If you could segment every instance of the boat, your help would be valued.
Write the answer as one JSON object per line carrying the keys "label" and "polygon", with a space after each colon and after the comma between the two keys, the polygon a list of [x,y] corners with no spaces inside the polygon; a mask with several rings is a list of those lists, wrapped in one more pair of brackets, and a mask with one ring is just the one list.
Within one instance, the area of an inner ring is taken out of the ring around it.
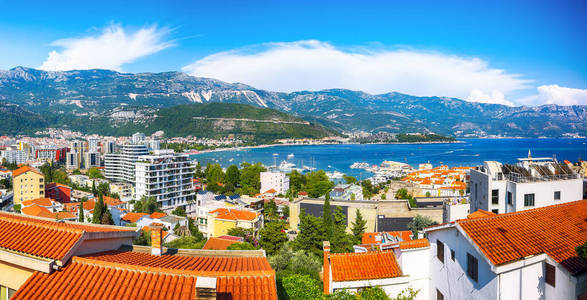
{"label": "boat", "polygon": [[288,162],[284,160],[279,165],[277,169],[283,172],[290,172],[294,169],[296,165],[294,163]]}
{"label": "boat", "polygon": [[326,172],[326,174],[330,179],[334,179],[343,178],[344,174],[338,171],[335,171],[331,172]]}
{"label": "boat", "polygon": [[293,159],[294,158],[294,154],[292,153],[288,154],[287,157],[288,161],[289,159]]}

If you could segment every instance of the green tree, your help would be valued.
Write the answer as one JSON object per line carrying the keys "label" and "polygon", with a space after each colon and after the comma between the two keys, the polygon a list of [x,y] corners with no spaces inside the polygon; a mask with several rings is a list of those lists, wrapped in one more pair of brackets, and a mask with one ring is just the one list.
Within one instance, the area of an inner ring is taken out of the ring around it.
{"label": "green tree", "polygon": [[186,213],[184,208],[181,206],[179,206],[175,208],[171,213],[173,215],[184,217],[186,217]]}
{"label": "green tree", "polygon": [[302,187],[306,184],[306,180],[305,176],[296,170],[294,170],[288,174],[290,182],[290,190],[291,190],[294,197],[297,196],[298,192],[301,191]]}
{"label": "green tree", "polygon": [[293,255],[289,257],[290,261],[288,267],[291,272],[295,274],[308,275],[315,279],[319,279],[319,272],[321,271],[323,262],[321,259],[310,253],[303,251],[296,251]]}
{"label": "green tree", "polygon": [[273,198],[270,201],[264,204],[264,214],[265,218],[269,220],[273,220],[277,218],[277,214],[278,208]]}
{"label": "green tree", "polygon": [[292,244],[293,250],[303,250],[311,253],[319,257],[322,256],[322,249],[324,238],[324,233],[323,229],[322,220],[309,214],[306,214],[303,209],[300,214],[300,222],[298,226],[298,234]]}
{"label": "green tree", "polygon": [[94,167],[89,169],[87,174],[90,179],[100,179],[104,178],[104,176],[98,168]]}
{"label": "green tree", "polygon": [[352,223],[351,231],[357,242],[358,244],[362,239],[362,237],[365,232],[366,228],[366,224],[367,222],[363,217],[359,209],[357,208],[356,210],[355,219]]}
{"label": "green tree", "polygon": [[224,177],[225,175],[223,171],[221,166],[218,164],[208,164],[205,171],[206,180],[208,184],[222,183],[224,181]]}
{"label": "green tree", "polygon": [[357,179],[355,177],[351,176],[349,176],[345,174],[344,176],[343,174],[343,178],[347,184],[352,184],[357,182]]}
{"label": "green tree", "polygon": [[334,185],[323,170],[318,170],[320,171],[311,172],[305,175],[306,179],[306,183],[303,189],[307,192],[310,197],[317,198],[328,193]]}
{"label": "green tree", "polygon": [[381,200],[386,200],[386,194],[382,194],[381,196]]}
{"label": "green tree", "polygon": [[282,212],[283,216],[287,218],[289,218],[290,213],[290,209],[289,206],[284,206]]}
{"label": "green tree", "polygon": [[386,300],[390,299],[390,298],[381,287],[375,286],[377,287],[373,287],[367,288],[362,290],[357,293],[357,298],[363,300]]}
{"label": "green tree", "polygon": [[203,233],[199,231],[199,230],[198,226],[194,224],[194,220],[192,218],[188,217],[188,227],[191,233],[192,237],[193,237],[199,241],[204,239]]}
{"label": "green tree", "polygon": [[577,246],[575,249],[579,257],[584,258],[582,259],[587,260],[587,240],[583,245]]}
{"label": "green tree", "polygon": [[323,295],[321,285],[318,280],[314,279],[307,275],[294,274],[283,279],[283,287],[287,295],[287,299],[296,300],[301,299],[322,299]]}
{"label": "green tree", "polygon": [[161,210],[155,198],[154,197],[150,197],[142,196],[140,200],[139,201],[135,201],[133,209],[134,212],[139,213],[144,213],[151,214],[154,212],[161,212]]}
{"label": "green tree", "polygon": [[75,175],[81,175],[82,174],[80,170],[78,169],[76,169],[72,171],[72,174]]}
{"label": "green tree", "polygon": [[106,205],[104,208],[104,211],[101,218],[101,224],[106,225],[114,225],[113,217],[112,216],[110,211]]}
{"label": "green tree", "polygon": [[17,213],[20,213],[21,211],[21,204],[14,204],[13,207],[13,211]]}
{"label": "green tree", "polygon": [[282,222],[269,222],[259,231],[259,245],[265,250],[268,255],[272,255],[278,251],[288,240],[287,234],[284,231],[286,225]]}
{"label": "green tree", "polygon": [[325,240],[331,241],[334,229],[334,226],[332,214],[332,210],[331,210],[329,197],[326,197],[326,198],[323,205],[322,224],[324,231],[324,236]]}
{"label": "green tree", "polygon": [[238,242],[240,243],[235,243],[227,247],[227,250],[256,250],[256,248],[251,244],[247,242]]}
{"label": "green tree", "polygon": [[406,289],[401,291],[400,294],[396,297],[392,299],[394,300],[412,300],[416,299],[416,297],[420,290],[414,290],[414,289],[410,287]]}
{"label": "green tree", "polygon": [[85,201],[87,201],[86,197],[82,198],[80,202],[80,206],[78,212],[78,221],[81,223],[85,222],[84,221],[84,210],[83,205]]}
{"label": "green tree", "polygon": [[201,240],[193,236],[187,236],[185,237],[181,237],[165,244],[165,246],[169,248],[180,249],[201,249],[207,241],[205,239],[201,239]]}
{"label": "green tree", "polygon": [[233,187],[237,187],[239,185],[240,179],[240,172],[237,166],[236,165],[232,165],[227,168],[227,169],[225,178],[224,183],[228,185],[229,184],[233,186]]}
{"label": "green tree", "polygon": [[266,169],[261,163],[257,163],[252,165],[248,163],[242,163],[242,168],[240,172],[240,182],[242,193],[252,196],[260,192],[260,173],[266,171]]}
{"label": "green tree", "polygon": [[437,225],[438,223],[429,217],[421,215],[416,215],[413,219],[408,225],[408,229],[410,229],[414,235],[415,236],[417,236],[419,231],[421,231],[425,228],[430,226]]}
{"label": "green tree", "polygon": [[110,187],[108,182],[101,182],[97,187],[97,192],[100,194],[105,195],[109,195],[110,193]]}
{"label": "green tree", "polygon": [[96,201],[93,212],[92,221],[93,224],[101,224],[102,222],[102,216],[104,212],[104,208],[105,206],[103,200],[103,195],[99,193],[98,201]]}
{"label": "green tree", "polygon": [[204,172],[202,171],[202,167],[199,161],[198,160],[196,167],[195,174],[193,175],[197,178],[202,178],[204,176]]}
{"label": "green tree", "polygon": [[355,238],[353,235],[346,233],[347,222],[346,217],[342,211],[342,207],[338,206],[335,210],[333,217],[333,230],[331,240],[332,252],[337,253],[341,253],[348,252],[352,251],[355,240]]}

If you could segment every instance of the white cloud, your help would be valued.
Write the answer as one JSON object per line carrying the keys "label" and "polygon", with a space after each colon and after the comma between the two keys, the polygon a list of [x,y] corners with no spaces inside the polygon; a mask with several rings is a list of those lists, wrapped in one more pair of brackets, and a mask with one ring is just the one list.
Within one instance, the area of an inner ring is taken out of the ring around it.
{"label": "white cloud", "polygon": [[112,25],[104,29],[99,35],[57,40],[51,44],[63,49],[60,51],[52,51],[39,69],[52,70],[95,69],[93,68],[120,70],[122,65],[132,62],[140,58],[160,51],[173,45],[173,43],[163,40],[169,31],[166,29],[160,29],[155,26],[145,27],[131,33],[126,32],[120,25]]}
{"label": "white cloud", "polygon": [[471,91],[470,95],[465,100],[472,102],[487,103],[500,104],[510,106],[514,106],[514,103],[505,99],[505,95],[501,92],[497,90],[493,90],[490,95],[480,90],[476,89]]}
{"label": "white cloud", "polygon": [[528,105],[556,104],[561,105],[587,105],[587,89],[580,89],[564,87],[554,84],[556,85],[542,85],[537,88],[538,94],[527,97],[519,100],[520,103]]}
{"label": "white cloud", "polygon": [[530,81],[496,68],[490,68],[487,62],[478,58],[468,58],[434,52],[405,50],[368,49],[364,48],[344,49],[338,48],[328,43],[313,40],[284,43],[271,43],[257,46],[258,49],[247,48],[213,54],[184,67],[184,71],[196,76],[211,77],[230,82],[241,82],[263,89],[288,92],[303,90],[317,90],[333,88],[343,88],[364,91],[375,94],[393,91],[422,96],[445,96],[466,99],[472,95],[473,99],[496,103],[511,103],[500,96],[518,90],[527,88]]}

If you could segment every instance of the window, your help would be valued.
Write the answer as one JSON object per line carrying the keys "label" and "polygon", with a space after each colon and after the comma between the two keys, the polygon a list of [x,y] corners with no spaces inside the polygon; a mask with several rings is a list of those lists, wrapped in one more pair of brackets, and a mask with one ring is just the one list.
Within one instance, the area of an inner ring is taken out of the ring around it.
{"label": "window", "polygon": [[524,206],[528,207],[530,206],[534,206],[535,199],[535,195],[533,194],[524,194]]}
{"label": "window", "polygon": [[498,209],[494,209],[490,211],[492,211],[492,213],[497,214],[499,213],[499,210]]}
{"label": "window", "polygon": [[513,205],[513,196],[511,192],[506,192],[506,196],[507,204],[512,205]]}
{"label": "window", "polygon": [[451,257],[452,261],[455,261],[455,251],[451,249],[450,253],[451,251]]}
{"label": "window", "polygon": [[478,260],[474,256],[469,253],[467,253],[467,274],[469,278],[476,282],[478,281]]}
{"label": "window", "polygon": [[444,245],[441,241],[437,240],[437,257],[443,264],[444,262]]}
{"label": "window", "polygon": [[492,204],[499,204],[499,190],[495,189],[493,190],[492,191]]}
{"label": "window", "polygon": [[442,293],[437,289],[436,290],[436,299],[439,300],[444,300],[444,297]]}
{"label": "window", "polygon": [[554,200],[560,200],[561,198],[561,192],[559,191],[555,191],[554,194]]}
{"label": "window", "polygon": [[555,279],[556,269],[554,266],[547,263],[545,263],[545,282],[553,287],[555,287]]}

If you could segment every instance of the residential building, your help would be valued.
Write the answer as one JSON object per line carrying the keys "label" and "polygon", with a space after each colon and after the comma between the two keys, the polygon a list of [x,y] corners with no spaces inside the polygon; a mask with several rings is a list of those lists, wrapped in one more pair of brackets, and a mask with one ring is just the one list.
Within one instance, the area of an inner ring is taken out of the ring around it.
{"label": "residential building", "polygon": [[135,181],[135,162],[138,160],[139,156],[148,155],[149,153],[147,146],[143,144],[123,144],[120,153],[115,153],[106,155],[104,164],[105,164],[104,174],[107,179],[116,182],[128,182],[134,185]]}
{"label": "residential building", "polygon": [[587,260],[579,256],[575,248],[584,244],[587,239],[587,200],[581,200],[561,204],[497,215],[490,212],[482,211],[471,214],[469,218],[424,229],[431,244],[431,255],[428,262],[430,269],[430,294],[437,299],[551,299],[564,300],[584,299],[587,295]]}
{"label": "residential building", "polygon": [[133,134],[131,138],[133,144],[142,144],[145,140],[145,135],[146,134],[137,132],[138,133]]}
{"label": "residential building", "polygon": [[106,142],[102,144],[102,152],[105,154],[111,154],[116,152],[116,143],[113,141],[106,141]]}
{"label": "residential building", "polygon": [[324,285],[324,294],[330,294],[338,290],[345,290],[353,292],[370,287],[377,286],[383,289],[389,297],[394,298],[409,288],[419,291],[415,299],[429,299],[429,269],[426,261],[430,255],[430,244],[427,239],[400,241],[383,251],[381,249],[357,253],[330,253],[330,242],[324,241],[323,273]]}
{"label": "residential building", "polygon": [[140,200],[142,196],[149,197],[154,197],[161,206],[163,210],[171,210],[179,206],[185,206],[195,200],[195,193],[192,180],[193,176],[193,165],[188,155],[180,154],[175,154],[173,150],[155,150],[152,155],[142,155],[135,163],[135,200]]}
{"label": "residential building", "polygon": [[101,157],[99,152],[94,152],[90,151],[85,153],[84,154],[84,167],[85,169],[89,169],[95,167],[100,167],[101,165]]}
{"label": "residential building", "polygon": [[358,200],[363,200],[362,187],[355,184],[339,184],[334,187],[330,193],[330,198],[333,200],[343,201]]}
{"label": "residential building", "polygon": [[13,148],[9,148],[1,151],[1,155],[0,159],[4,159],[9,163],[23,164],[24,163],[28,160],[28,156],[25,150],[18,150]]}
{"label": "residential building", "polygon": [[229,229],[238,227],[252,230],[254,235],[257,236],[258,232],[263,227],[263,218],[261,214],[256,212],[246,210],[225,208],[218,208],[208,213],[207,232],[206,231],[207,237],[216,237],[228,234]]}
{"label": "residential building", "polygon": [[45,191],[45,196],[55,201],[62,203],[67,203],[71,202],[71,194],[72,188],[66,185],[61,184],[53,182],[46,184]]}
{"label": "residential building", "polygon": [[132,197],[134,193],[134,187],[132,184],[124,182],[112,182],[109,184],[110,188],[110,192],[114,194],[118,194],[122,199],[127,199],[132,198]]}
{"label": "residential building", "polygon": [[208,239],[202,249],[207,250],[227,250],[227,249],[230,245],[243,242],[245,240],[241,237],[229,236],[221,236],[217,237],[212,237]]}
{"label": "residential building", "polygon": [[557,162],[551,158],[532,158],[529,154],[529,158],[520,159],[516,165],[504,164],[494,161],[487,161],[476,170],[471,170],[470,177],[470,192],[471,212],[480,209],[497,213],[513,212],[583,199],[583,179],[565,164]]}
{"label": "residential building", "polygon": [[13,203],[15,205],[20,205],[23,201],[30,200],[45,197],[45,186],[44,177],[43,173],[36,169],[28,166],[23,166],[13,171],[13,192],[14,190]]}
{"label": "residential building", "polygon": [[261,189],[260,187],[261,194],[269,190],[273,189],[279,194],[285,195],[289,189],[289,177],[285,173],[281,172],[261,172],[260,177]]}

